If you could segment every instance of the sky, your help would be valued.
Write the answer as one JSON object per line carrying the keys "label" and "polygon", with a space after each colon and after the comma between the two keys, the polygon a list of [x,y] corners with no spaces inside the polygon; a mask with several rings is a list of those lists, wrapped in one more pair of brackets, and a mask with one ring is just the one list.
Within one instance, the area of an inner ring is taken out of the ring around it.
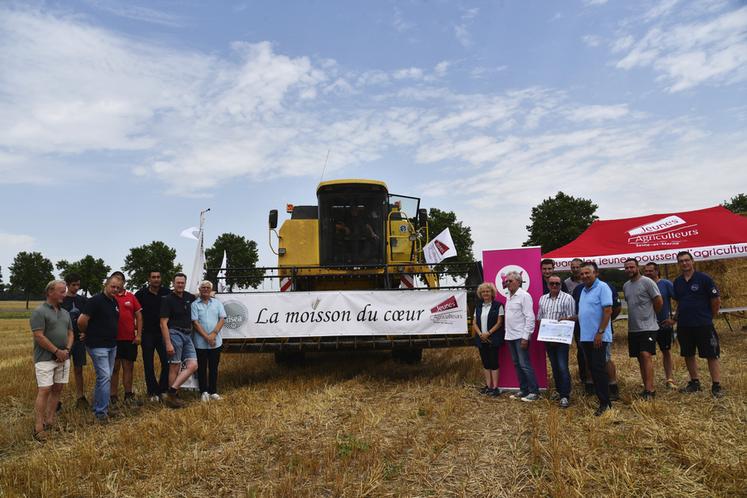
{"label": "sky", "polygon": [[747,189],[747,4],[743,1],[646,1],[584,0],[556,2],[414,0],[408,1],[139,1],[89,0],[0,3],[0,198],[7,209],[0,221],[0,265],[7,283],[9,265],[17,251],[39,251],[54,262],[94,255],[118,270],[130,248],[159,239],[175,248],[183,267],[191,269],[195,242],[178,236],[183,229],[197,224],[200,210],[210,208],[205,227],[206,246],[227,231],[258,241],[261,265],[277,265],[268,245],[267,218],[269,209],[280,209],[282,223],[285,204],[313,204],[320,179],[367,178],[386,181],[391,193],[421,197],[421,207],[451,210],[472,230],[477,256],[481,250],[520,246],[526,239],[531,208],[559,191],[594,200],[601,218],[619,218],[714,206]]}

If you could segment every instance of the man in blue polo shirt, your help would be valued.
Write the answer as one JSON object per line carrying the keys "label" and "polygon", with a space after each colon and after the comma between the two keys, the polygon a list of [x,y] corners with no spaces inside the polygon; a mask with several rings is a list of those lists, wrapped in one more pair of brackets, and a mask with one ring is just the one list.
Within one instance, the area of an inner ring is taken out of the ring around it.
{"label": "man in blue polo shirt", "polygon": [[679,391],[685,393],[693,393],[701,390],[695,353],[697,348],[700,357],[707,359],[712,382],[712,395],[717,398],[724,394],[720,384],[720,350],[719,339],[713,324],[713,317],[717,316],[720,308],[720,295],[712,279],[704,273],[695,271],[693,256],[687,251],[680,251],[676,257],[682,274],[674,280],[674,298],[678,303],[677,311],[673,320],[677,323],[677,331],[681,354],[685,359],[690,377],[688,384]]}
{"label": "man in blue polo shirt", "polygon": [[581,279],[584,286],[580,296],[578,317],[580,328],[580,339],[586,361],[589,365],[599,405],[594,415],[600,416],[612,406],[610,401],[607,369],[606,368],[606,349],[608,344],[612,342],[612,334],[610,324],[612,312],[612,293],[608,285],[597,278],[597,268],[595,263],[589,261],[584,263],[581,268]]}

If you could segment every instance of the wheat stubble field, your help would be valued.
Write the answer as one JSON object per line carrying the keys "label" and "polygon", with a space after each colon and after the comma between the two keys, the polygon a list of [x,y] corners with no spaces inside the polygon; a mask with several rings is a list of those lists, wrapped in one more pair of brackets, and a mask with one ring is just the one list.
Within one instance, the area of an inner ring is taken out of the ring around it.
{"label": "wheat stubble field", "polygon": [[[644,403],[633,396],[640,390],[637,363],[628,358],[625,333],[616,334],[614,353],[620,379],[622,400],[602,418],[593,417],[594,400],[576,395],[570,409],[563,411],[546,399],[530,405],[503,397],[488,400],[476,392],[481,376],[479,361],[473,348],[426,351],[421,365],[400,365],[383,353],[312,356],[303,367],[278,367],[269,355],[224,355],[221,367],[223,401],[204,404],[196,400],[179,412],[151,405],[123,413],[107,426],[93,425],[91,414],[74,410],[72,385],[65,390],[59,429],[44,446],[31,440],[32,410],[35,386],[27,319],[1,319],[0,330],[0,496],[216,496],[747,496],[747,333],[721,327],[725,398],[715,401],[706,393],[689,396],[666,392],[657,362],[658,400]],[[676,376],[681,383],[687,379],[684,366],[678,358]],[[142,364],[138,362],[136,386],[142,392]],[[93,385],[91,366],[86,367],[87,382]]]}

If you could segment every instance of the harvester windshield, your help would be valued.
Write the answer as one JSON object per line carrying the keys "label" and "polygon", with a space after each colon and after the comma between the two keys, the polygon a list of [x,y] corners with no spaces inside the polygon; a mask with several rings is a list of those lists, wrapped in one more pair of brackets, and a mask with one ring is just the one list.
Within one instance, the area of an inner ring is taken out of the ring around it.
{"label": "harvester windshield", "polygon": [[388,195],[384,186],[375,184],[334,184],[321,186],[318,193],[320,232],[319,248],[320,264],[324,266],[347,265],[385,265],[385,226],[387,217]]}

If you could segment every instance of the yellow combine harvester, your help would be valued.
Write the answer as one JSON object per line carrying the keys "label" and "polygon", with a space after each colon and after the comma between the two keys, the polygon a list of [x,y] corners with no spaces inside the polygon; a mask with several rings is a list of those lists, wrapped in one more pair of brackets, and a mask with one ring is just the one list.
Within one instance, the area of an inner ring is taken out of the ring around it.
{"label": "yellow combine harvester", "polygon": [[[287,206],[290,219],[285,220],[278,231],[278,210],[271,210],[269,216],[270,246],[278,258],[278,268],[263,268],[264,279],[277,279],[280,292],[398,289],[420,287],[431,289],[447,288],[439,285],[445,274],[434,271],[433,266],[423,262],[423,246],[429,239],[426,209],[420,209],[420,198],[390,194],[384,181],[350,179],[321,182],[317,189],[318,206]],[[276,338],[225,342],[228,350],[265,352],[274,351],[279,361],[294,361],[306,351],[389,349],[397,359],[410,362],[421,360],[422,348],[463,346],[469,344],[469,335],[466,328],[464,334],[445,335]],[[473,263],[451,264],[451,270],[464,274],[472,270]],[[453,285],[448,288],[464,289],[465,285]],[[273,245],[273,233],[277,241]]]}

